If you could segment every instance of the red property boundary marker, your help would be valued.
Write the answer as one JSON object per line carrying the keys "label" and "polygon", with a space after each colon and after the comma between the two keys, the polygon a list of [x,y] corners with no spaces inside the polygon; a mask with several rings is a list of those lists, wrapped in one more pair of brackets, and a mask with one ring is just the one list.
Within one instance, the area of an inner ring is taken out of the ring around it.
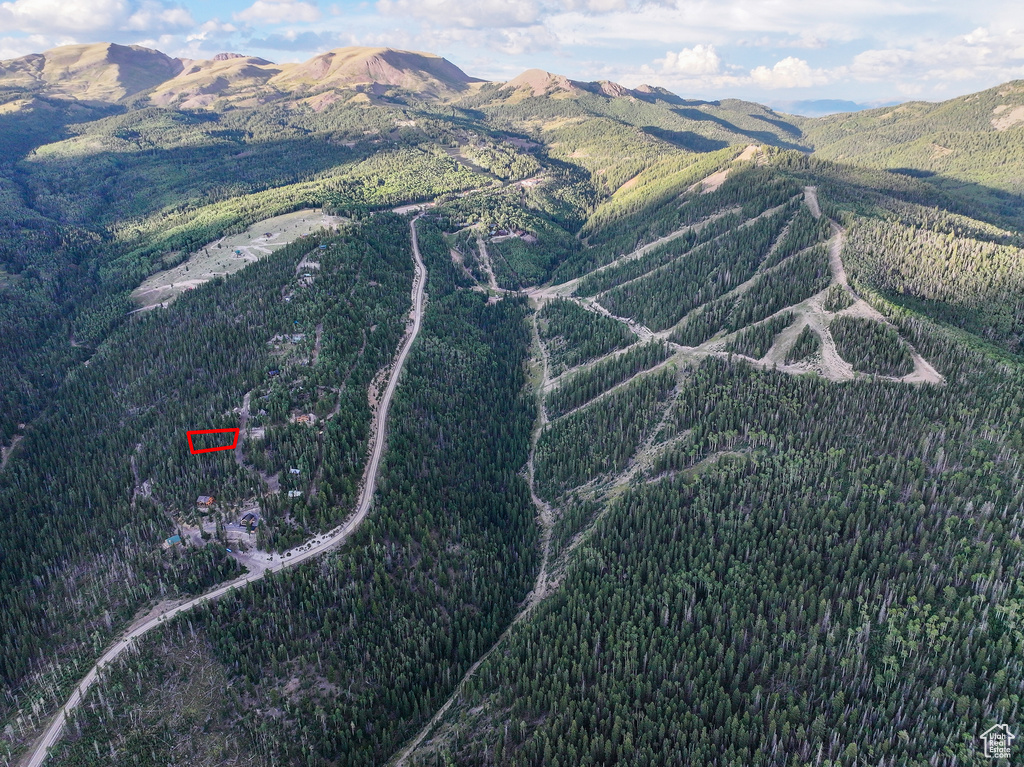
{"label": "red property boundary marker", "polygon": [[[196,454],[224,450],[234,450],[237,444],[240,428],[228,428],[226,429],[216,429],[198,430],[186,431],[189,448],[192,454]],[[234,439],[230,445],[226,446],[197,449],[193,446],[192,439],[193,435],[209,434],[215,434],[218,433],[233,433]]]}

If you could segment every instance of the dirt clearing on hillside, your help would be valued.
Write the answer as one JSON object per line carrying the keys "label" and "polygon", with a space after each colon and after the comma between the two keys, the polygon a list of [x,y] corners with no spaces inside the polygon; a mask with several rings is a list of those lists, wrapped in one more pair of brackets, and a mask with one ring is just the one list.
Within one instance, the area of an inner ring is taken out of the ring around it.
{"label": "dirt clearing on hillside", "polygon": [[304,210],[269,218],[252,225],[244,232],[215,240],[191,254],[185,262],[150,276],[132,294],[133,301],[143,310],[167,305],[183,292],[203,284],[218,276],[227,276],[289,244],[299,238],[323,228],[336,228],[347,219],[326,215],[317,210]]}
{"label": "dirt clearing on hillside", "polygon": [[690,186],[687,191],[689,192],[698,191],[702,194],[710,193],[718,190],[728,177],[732,170],[735,162],[749,161],[757,157],[758,151],[758,146],[751,144],[746,147],[740,154],[733,159],[730,165],[712,174]]}

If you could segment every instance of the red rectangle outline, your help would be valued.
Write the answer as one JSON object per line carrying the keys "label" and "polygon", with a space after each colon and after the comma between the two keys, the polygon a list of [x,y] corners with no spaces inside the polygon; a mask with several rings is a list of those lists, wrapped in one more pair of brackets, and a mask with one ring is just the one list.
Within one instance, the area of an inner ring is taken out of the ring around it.
{"label": "red rectangle outline", "polygon": [[[225,429],[218,429],[196,430],[186,431],[189,448],[192,454],[197,454],[215,451],[228,450],[232,450],[236,447],[239,435],[240,428],[229,428]],[[230,446],[226,446],[198,449],[193,448],[192,436],[202,434],[225,433],[234,432],[234,440]]]}

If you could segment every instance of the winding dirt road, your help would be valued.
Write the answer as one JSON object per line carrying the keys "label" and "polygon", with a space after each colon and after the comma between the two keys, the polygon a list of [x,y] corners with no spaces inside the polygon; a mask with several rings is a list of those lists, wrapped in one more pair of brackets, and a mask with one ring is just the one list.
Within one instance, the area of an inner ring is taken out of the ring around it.
{"label": "winding dirt road", "polygon": [[356,530],[366,517],[371,507],[384,448],[388,413],[404,364],[421,327],[425,295],[426,269],[420,254],[415,226],[418,217],[409,223],[415,265],[409,326],[376,413],[372,431],[370,454],[365,471],[361,495],[355,513],[344,524],[284,553],[279,559],[241,577],[226,583],[200,596],[153,615],[121,636],[103,655],[83,678],[22,762],[23,767],[40,767],[49,755],[49,751],[61,737],[68,715],[74,710],[97,679],[100,671],[134,644],[137,639],[176,616],[216,599],[232,591],[264,577],[269,573],[297,565],[342,544]]}
{"label": "winding dirt road", "polygon": [[4,469],[12,453],[20,440],[21,440],[23,435],[18,434],[13,437],[10,446],[6,447],[0,447],[0,470]]}

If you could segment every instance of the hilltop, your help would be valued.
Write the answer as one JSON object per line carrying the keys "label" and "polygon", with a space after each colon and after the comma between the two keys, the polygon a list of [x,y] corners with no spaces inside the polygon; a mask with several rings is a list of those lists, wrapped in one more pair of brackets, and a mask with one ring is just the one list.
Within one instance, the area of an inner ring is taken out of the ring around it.
{"label": "hilltop", "polygon": [[149,102],[158,106],[173,106],[180,109],[199,109],[209,107],[219,102],[225,105],[243,106],[256,104],[260,95],[265,95],[271,91],[265,87],[270,80],[282,72],[283,68],[261,58],[227,54],[221,54],[209,60],[182,61],[182,70],[174,77],[157,84],[148,95]]}
{"label": "hilltop", "polygon": [[432,54],[383,48],[340,48],[320,55],[303,63],[287,68],[270,82],[282,92],[297,93],[315,93],[331,89],[356,89],[367,88],[372,94],[382,94],[391,86],[425,96],[435,97],[464,92],[473,84],[483,82],[467,75],[455,65],[443,58]]}
{"label": "hilltop", "polygon": [[818,157],[896,172],[926,180],[950,191],[963,191],[972,196],[981,197],[1010,214],[1017,203],[1006,195],[1020,196],[1024,190],[1024,80],[1015,80],[990,89],[937,103],[916,102],[812,119],[793,119]]}
{"label": "hilltop", "polygon": [[139,46],[125,46],[109,43],[86,45],[70,45],[0,63],[0,87],[14,87],[47,95],[62,96],[87,101],[114,102],[151,88],[179,74],[183,68],[183,63],[160,52]]}

